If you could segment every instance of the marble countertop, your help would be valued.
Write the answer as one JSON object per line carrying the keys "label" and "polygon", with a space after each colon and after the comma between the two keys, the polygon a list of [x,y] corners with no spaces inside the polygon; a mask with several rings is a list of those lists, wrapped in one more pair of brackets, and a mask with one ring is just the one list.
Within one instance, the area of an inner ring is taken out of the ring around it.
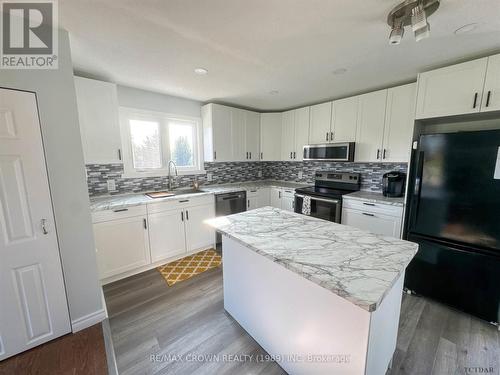
{"label": "marble countertop", "polygon": [[418,244],[372,233],[351,227],[270,207],[264,207],[242,213],[212,219],[207,222],[219,231],[246,246],[257,253],[262,255],[368,311],[375,311],[418,250]]}
{"label": "marble countertop", "polygon": [[[308,184],[304,184],[285,181],[264,180],[260,181],[255,181],[238,183],[214,185],[201,185],[199,193],[192,193],[184,195],[180,194],[173,196],[162,198],[151,198],[142,193],[109,195],[94,197],[90,198],[90,208],[91,212],[106,210],[114,210],[134,206],[171,200],[183,199],[189,196],[193,197],[210,194],[218,194],[234,192],[245,190],[250,190],[265,187],[273,187],[294,188],[308,186]],[[182,193],[183,189],[178,189],[177,192]]]}
{"label": "marble countertop", "polygon": [[359,191],[344,195],[343,198],[355,199],[358,200],[367,201],[373,203],[378,203],[391,205],[398,206],[404,206],[405,202],[405,197],[395,197],[397,198],[386,197],[381,193],[366,191]]}

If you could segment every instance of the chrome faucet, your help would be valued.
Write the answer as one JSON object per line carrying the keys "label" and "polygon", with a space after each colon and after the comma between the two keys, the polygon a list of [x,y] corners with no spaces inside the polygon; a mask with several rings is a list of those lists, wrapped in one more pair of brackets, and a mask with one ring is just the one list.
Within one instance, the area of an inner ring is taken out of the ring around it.
{"label": "chrome faucet", "polygon": [[171,159],[168,163],[168,191],[171,191],[172,189],[172,182],[171,169],[171,165],[175,166],[174,167],[175,174],[176,178],[178,176],[178,172],[177,167],[174,161],[172,160]]}

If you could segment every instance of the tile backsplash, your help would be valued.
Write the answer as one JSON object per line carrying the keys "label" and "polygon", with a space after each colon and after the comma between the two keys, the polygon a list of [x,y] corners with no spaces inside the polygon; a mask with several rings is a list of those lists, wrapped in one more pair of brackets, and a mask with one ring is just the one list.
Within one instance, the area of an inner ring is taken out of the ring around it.
{"label": "tile backsplash", "polygon": [[[361,190],[381,191],[381,185],[382,175],[388,171],[396,170],[401,171],[406,171],[408,163],[347,163],[323,162],[319,161],[291,162],[228,162],[204,163],[207,175],[191,175],[179,176],[174,180],[173,187],[190,187],[196,176],[201,184],[219,184],[269,179],[313,183],[315,172],[319,170],[332,170],[340,172],[357,172],[361,174]],[[123,163],[115,164],[86,164],[88,189],[90,197],[105,194],[118,194],[168,189],[168,177],[122,178],[123,170]],[[107,182],[110,178],[115,180],[115,190],[108,191]],[[207,181],[208,174],[212,176],[212,181]],[[299,179],[300,170],[303,177]]]}

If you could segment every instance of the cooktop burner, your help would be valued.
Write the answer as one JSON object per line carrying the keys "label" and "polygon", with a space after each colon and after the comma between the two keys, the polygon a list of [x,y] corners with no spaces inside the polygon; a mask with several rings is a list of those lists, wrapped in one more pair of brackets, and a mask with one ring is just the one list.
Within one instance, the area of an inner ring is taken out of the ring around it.
{"label": "cooktop burner", "polygon": [[345,194],[351,193],[360,189],[360,173],[343,173],[332,171],[322,171],[320,172],[316,172],[315,177],[315,185],[313,186],[302,188],[297,188],[295,191],[300,194],[319,196],[334,198],[339,198]]}
{"label": "cooktop burner", "polygon": [[301,188],[297,188],[295,191],[300,194],[312,195],[330,197],[335,198],[340,197],[345,194],[351,193],[354,191],[352,190],[347,190],[337,189],[322,187],[312,186],[308,186],[310,187]]}

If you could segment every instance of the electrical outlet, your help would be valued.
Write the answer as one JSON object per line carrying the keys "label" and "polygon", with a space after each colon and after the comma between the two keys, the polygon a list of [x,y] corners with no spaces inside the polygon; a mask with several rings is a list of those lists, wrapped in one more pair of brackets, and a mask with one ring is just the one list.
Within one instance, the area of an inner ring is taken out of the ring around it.
{"label": "electrical outlet", "polygon": [[262,176],[262,172],[260,169],[258,172],[258,177],[261,178]]}
{"label": "electrical outlet", "polygon": [[212,173],[207,173],[206,178],[207,181],[210,182],[213,180],[213,176]]}
{"label": "electrical outlet", "polygon": [[303,177],[303,171],[301,170],[299,171],[298,172],[298,179],[302,179]]}
{"label": "electrical outlet", "polygon": [[114,179],[108,179],[107,182],[107,190],[110,191],[115,191],[116,189],[116,184]]}

